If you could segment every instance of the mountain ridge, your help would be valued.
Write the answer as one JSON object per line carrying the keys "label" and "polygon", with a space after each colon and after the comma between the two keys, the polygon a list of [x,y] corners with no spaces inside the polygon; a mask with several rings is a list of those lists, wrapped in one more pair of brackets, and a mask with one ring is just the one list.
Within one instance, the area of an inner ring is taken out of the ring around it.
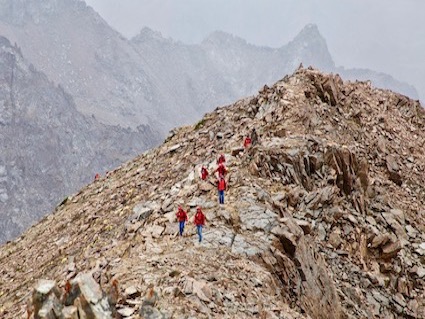
{"label": "mountain ridge", "polygon": [[[39,278],[56,279],[61,288],[79,272],[89,271],[104,288],[111,280],[119,280],[121,292],[133,286],[142,296],[133,303],[124,300],[117,307],[130,307],[133,314],[143,302],[143,293],[153,288],[158,296],[156,311],[166,317],[179,318],[187,317],[280,318],[421,318],[425,312],[425,271],[423,257],[425,253],[424,168],[425,112],[419,103],[399,94],[374,88],[367,82],[343,82],[339,76],[321,73],[312,69],[301,69],[270,87],[265,86],[256,96],[243,99],[209,113],[198,124],[175,129],[160,147],[150,150],[67,198],[54,212],[15,241],[0,247],[1,283],[0,302],[5,319],[23,315],[32,287]],[[185,237],[178,238],[175,212],[178,204],[189,208],[189,216],[193,217],[192,209],[200,205],[207,214],[204,242],[198,246],[194,229],[188,224]],[[216,156],[225,153],[229,173],[224,205],[218,205],[215,187],[197,177],[202,164],[214,170]],[[242,146],[243,138],[256,127],[260,142],[245,151]]]}

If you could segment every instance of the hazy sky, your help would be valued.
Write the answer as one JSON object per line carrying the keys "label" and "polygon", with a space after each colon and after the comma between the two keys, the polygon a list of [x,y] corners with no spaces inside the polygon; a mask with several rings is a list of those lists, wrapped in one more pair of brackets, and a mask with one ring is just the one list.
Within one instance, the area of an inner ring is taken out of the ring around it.
{"label": "hazy sky", "polygon": [[107,22],[128,38],[136,35],[144,25],[161,32],[165,36],[187,43],[198,43],[214,30],[222,30],[244,38],[252,44],[279,47],[287,43],[308,23],[315,23],[327,41],[329,49],[337,65],[348,67],[363,67],[388,73],[399,79],[414,85],[422,93],[421,100],[425,101],[425,0],[420,0],[86,0]]}

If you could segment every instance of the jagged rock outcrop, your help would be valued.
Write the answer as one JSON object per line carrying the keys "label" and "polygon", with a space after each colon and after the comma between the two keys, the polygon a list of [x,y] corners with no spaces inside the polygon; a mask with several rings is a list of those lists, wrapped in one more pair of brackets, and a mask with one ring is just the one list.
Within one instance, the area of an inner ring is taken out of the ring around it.
{"label": "jagged rock outcrop", "polygon": [[66,283],[65,289],[61,292],[54,280],[41,280],[36,284],[27,308],[28,318],[41,319],[53,319],[57,318],[70,319],[82,318],[91,319],[113,319],[117,313],[116,306],[118,290],[117,286],[112,286],[111,292],[105,293],[89,273],[80,273],[77,277]]}
{"label": "jagged rock outcrop", "polygon": [[52,84],[43,73],[38,71],[26,61],[17,47],[11,45],[6,38],[0,37],[0,146],[2,150],[0,154],[0,243],[15,237],[25,229],[52,209],[68,194],[78,189],[92,180],[96,172],[105,172],[137,154],[140,149],[149,147],[146,139],[155,134],[147,127],[140,126],[136,132],[118,127],[104,125],[92,118],[84,116],[76,110],[73,100],[63,89]]}
{"label": "jagged rock outcrop", "polygon": [[[54,212],[15,241],[0,248],[0,315],[6,319],[23,316],[32,287],[41,278],[56,280],[61,288],[80,271],[91,271],[96,281],[104,287],[112,280],[120,281],[120,295],[134,295],[133,301],[117,301],[117,308],[126,319],[148,314],[168,318],[366,318],[423,318],[425,313],[425,261],[424,160],[423,156],[425,113],[419,103],[396,93],[375,89],[367,82],[342,82],[338,76],[324,74],[312,69],[301,69],[270,87],[264,87],[257,96],[241,100],[230,106],[218,108],[195,125],[173,130],[163,145],[144,154],[69,197]],[[225,205],[219,205],[213,180],[202,181],[198,176],[201,165],[214,169],[216,156],[222,153],[226,155],[228,190],[225,194]],[[191,220],[195,206],[201,205],[207,218],[203,242],[198,245],[194,227],[189,222],[183,237],[178,237],[175,211],[179,204],[187,208]],[[246,150],[235,152],[254,127],[258,134],[258,143]],[[388,166],[401,176],[401,185],[390,178]]]}

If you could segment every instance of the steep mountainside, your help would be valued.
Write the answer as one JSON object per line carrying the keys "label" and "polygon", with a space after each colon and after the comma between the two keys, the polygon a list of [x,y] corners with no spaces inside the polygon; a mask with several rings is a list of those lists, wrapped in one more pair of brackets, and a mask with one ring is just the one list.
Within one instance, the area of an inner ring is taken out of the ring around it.
{"label": "steep mountainside", "polygon": [[150,144],[146,143],[146,137],[154,135],[148,128],[140,126],[139,130],[131,132],[126,129],[104,125],[92,118],[84,116],[76,110],[73,100],[62,88],[54,86],[43,73],[36,71],[33,66],[26,62],[17,48],[11,46],[6,38],[0,37],[0,188],[0,243],[19,235],[23,230],[50,210],[68,194],[78,189],[91,180],[96,172],[102,172],[116,166],[134,156],[143,148],[147,148]]}
{"label": "steep mountainside", "polygon": [[[126,318],[140,318],[134,311],[149,304],[157,317],[172,318],[424,318],[425,314],[425,172],[424,142],[425,113],[420,104],[399,94],[373,88],[368,82],[344,83],[338,76],[326,75],[312,69],[301,69],[270,87],[264,87],[255,97],[242,100],[230,106],[218,108],[195,125],[174,130],[163,145],[140,156],[68,198],[54,212],[15,241],[2,246],[0,252],[0,315],[4,318],[24,318],[27,301],[37,280],[41,278],[56,279],[61,288],[80,271],[90,271],[105,289],[114,280],[118,280],[120,295],[113,298]],[[215,187],[197,176],[203,163],[213,170],[219,153],[225,153],[229,174],[224,206],[218,204]],[[186,236],[178,238],[175,214],[178,203],[189,208],[192,220],[194,207],[201,205],[207,216],[203,242],[199,245],[192,224],[186,226]],[[240,148],[244,137],[255,127],[259,136],[259,143],[244,151]]]}
{"label": "steep mountainside", "polygon": [[139,56],[131,47],[125,38],[115,31],[95,12],[82,1],[76,0],[2,0],[0,4],[0,26],[2,35],[17,43],[31,62],[57,84],[61,84],[74,98],[79,111],[87,115],[93,115],[103,123],[134,127],[143,124],[148,124],[158,116],[155,110],[159,98],[151,79],[148,78],[138,62]]}

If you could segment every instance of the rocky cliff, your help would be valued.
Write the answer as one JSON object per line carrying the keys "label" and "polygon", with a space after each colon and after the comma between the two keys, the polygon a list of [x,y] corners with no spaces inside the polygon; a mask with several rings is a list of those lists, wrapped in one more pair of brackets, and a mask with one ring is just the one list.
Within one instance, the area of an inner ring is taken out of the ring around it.
{"label": "rocky cliff", "polygon": [[41,218],[68,194],[78,189],[92,180],[96,172],[105,172],[137,154],[141,148],[147,148],[150,144],[145,140],[154,134],[148,127],[140,126],[136,132],[118,127],[105,125],[90,117],[85,116],[78,112],[71,96],[49,81],[45,74],[37,71],[22,55],[19,48],[12,46],[6,38],[0,37],[0,144],[1,148],[0,159],[0,243],[18,235],[35,221]]}
{"label": "rocky cliff", "polygon": [[[65,200],[55,211],[16,240],[0,248],[0,313],[3,318],[24,318],[27,307],[32,317],[31,291],[40,278],[53,279],[68,296],[74,284],[84,285],[78,272],[88,272],[106,291],[111,283],[118,289],[108,300],[113,300],[121,316],[130,318],[192,318],[424,318],[425,314],[425,201],[424,174],[425,112],[417,102],[399,94],[371,87],[369,82],[343,82],[339,76],[323,74],[313,69],[301,69],[270,87],[265,86],[255,97],[244,99],[208,114],[198,124],[173,130],[164,144],[123,165]],[[199,180],[199,169],[202,164],[214,169],[216,156],[224,152],[229,172],[225,204],[219,206],[213,178],[208,181]],[[199,244],[192,224],[187,224],[185,237],[177,237],[176,208],[180,204],[189,209],[190,220],[197,205],[202,206],[207,218],[203,242]],[[241,147],[244,137],[255,127],[260,141],[245,151]],[[39,282],[33,299],[46,282]],[[148,303],[151,315],[145,315]]]}

